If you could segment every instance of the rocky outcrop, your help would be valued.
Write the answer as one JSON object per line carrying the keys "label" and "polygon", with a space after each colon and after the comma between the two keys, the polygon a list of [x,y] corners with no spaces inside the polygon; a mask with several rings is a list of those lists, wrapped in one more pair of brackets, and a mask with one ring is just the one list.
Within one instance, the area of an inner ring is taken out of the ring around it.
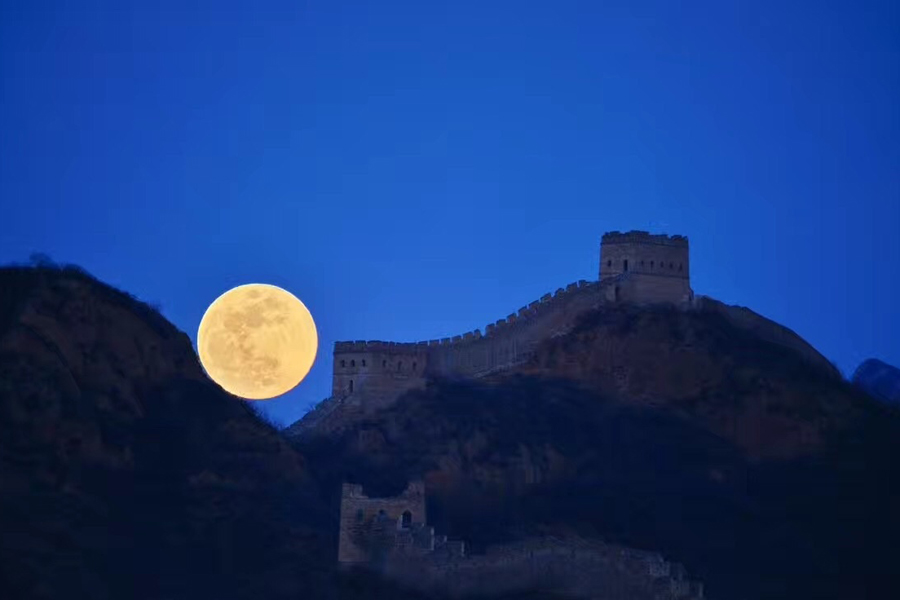
{"label": "rocky outcrop", "polygon": [[734,442],[754,459],[797,457],[817,450],[826,432],[840,425],[853,411],[852,393],[831,364],[791,331],[744,309],[704,300],[688,311],[668,307],[607,307],[585,314],[580,324],[568,335],[547,341],[519,373],[571,380],[603,394],[631,404],[676,410],[714,433]]}
{"label": "rocky outcrop", "polygon": [[868,359],[859,365],[852,377],[852,381],[856,386],[875,398],[883,402],[900,406],[900,369],[876,359]]}
{"label": "rocky outcrop", "polygon": [[750,333],[761,340],[782,346],[791,350],[809,364],[832,377],[840,379],[842,374],[830,361],[791,329],[764,317],[746,307],[726,304],[707,296],[698,296],[694,303],[694,307],[701,312],[716,313],[723,316],[732,324]]}

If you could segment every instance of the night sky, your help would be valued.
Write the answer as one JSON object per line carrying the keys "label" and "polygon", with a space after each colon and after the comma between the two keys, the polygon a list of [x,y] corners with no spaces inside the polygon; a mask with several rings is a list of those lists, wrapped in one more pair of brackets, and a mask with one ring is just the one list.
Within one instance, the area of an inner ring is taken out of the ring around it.
{"label": "night sky", "polygon": [[599,239],[604,231],[641,229],[689,236],[694,292],[745,306],[792,328],[849,374],[867,356],[900,363],[900,2],[886,1],[526,2],[383,0],[376,2],[167,2],[1,0],[0,33],[0,264],[24,260],[40,251],[155,303],[193,339],[207,304],[232,286],[257,281],[283,286],[306,302],[318,324],[321,351],[309,377],[294,392],[261,404],[273,419],[288,424],[330,393],[331,351],[335,340],[379,339],[413,341],[455,335],[487,324],[570,282],[597,278]]}

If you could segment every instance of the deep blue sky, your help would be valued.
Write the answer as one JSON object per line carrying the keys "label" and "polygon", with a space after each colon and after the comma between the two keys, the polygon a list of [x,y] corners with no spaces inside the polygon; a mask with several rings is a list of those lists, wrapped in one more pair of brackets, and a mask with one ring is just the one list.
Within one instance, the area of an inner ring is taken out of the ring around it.
{"label": "deep blue sky", "polygon": [[164,314],[193,337],[207,304],[231,286],[254,281],[281,285],[303,299],[317,320],[322,346],[312,373],[294,392],[262,405],[274,419],[287,424],[330,392],[331,349],[335,340],[369,339],[418,340],[452,335],[480,327],[569,282],[597,277],[599,236],[606,230],[647,229],[690,236],[694,291],[749,307],[794,329],[848,373],[870,355],[900,365],[900,6],[896,1],[598,2],[424,2],[420,0],[269,2],[58,2],[1,0],[0,51],[0,262],[25,261],[34,250],[81,265],[102,279],[162,306]]}

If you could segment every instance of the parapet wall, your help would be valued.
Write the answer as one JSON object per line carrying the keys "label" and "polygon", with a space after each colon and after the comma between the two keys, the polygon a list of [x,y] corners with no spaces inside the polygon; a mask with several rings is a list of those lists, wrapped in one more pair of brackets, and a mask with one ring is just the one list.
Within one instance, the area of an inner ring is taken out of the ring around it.
{"label": "parapet wall", "polygon": [[335,343],[332,397],[336,399],[352,398],[351,405],[364,403],[372,410],[391,401],[406,391],[424,386],[428,377],[464,376],[477,377],[510,368],[527,360],[541,341],[568,331],[582,313],[604,302],[661,303],[683,304],[694,300],[689,281],[688,240],[684,236],[653,235],[644,231],[610,232],[602,235],[600,280],[596,282],[581,280],[550,293],[481,329],[450,337],[407,343],[380,341],[351,341]]}
{"label": "parapet wall", "polygon": [[601,244],[614,243],[625,243],[654,244],[688,248],[688,238],[681,235],[651,234],[647,231],[633,230],[625,233],[614,231],[604,233],[601,239]]}
{"label": "parapet wall", "polygon": [[541,341],[567,332],[584,312],[598,305],[610,296],[615,282],[588,282],[582,280],[544,295],[538,300],[487,326],[485,335],[475,335],[453,338],[450,344],[430,347],[428,373],[432,376],[454,376],[477,377],[512,367],[528,359]]}
{"label": "parapet wall", "polygon": [[456,375],[477,376],[511,367],[526,359],[540,340],[567,331],[581,313],[597,305],[606,295],[613,300],[612,281],[601,283],[582,280],[547,294],[504,318],[487,325],[484,334],[478,329],[448,338],[408,343],[369,341],[336,342],[334,352],[333,396],[337,398],[362,393],[373,406],[405,391],[424,386],[427,377]]}
{"label": "parapet wall", "polygon": [[487,554],[448,559],[439,556],[401,557],[387,563],[384,574],[411,587],[456,596],[509,594],[537,589],[551,590],[579,597],[602,597],[616,600],[683,599],[703,599],[703,584],[688,580],[683,567],[666,561],[658,554],[595,542],[579,540],[563,540],[546,537],[489,548]]}

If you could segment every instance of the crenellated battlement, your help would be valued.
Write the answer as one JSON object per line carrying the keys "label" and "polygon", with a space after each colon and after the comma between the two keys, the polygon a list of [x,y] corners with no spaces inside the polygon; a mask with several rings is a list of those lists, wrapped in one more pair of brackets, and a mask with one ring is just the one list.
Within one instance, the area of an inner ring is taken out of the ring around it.
{"label": "crenellated battlement", "polygon": [[355,353],[368,353],[415,354],[436,347],[446,347],[475,342],[486,336],[497,335],[506,327],[518,324],[545,311],[553,306],[556,301],[567,297],[571,294],[596,286],[598,282],[589,282],[585,280],[579,280],[563,288],[559,288],[553,293],[544,294],[541,298],[519,309],[515,312],[486,326],[484,336],[479,329],[450,337],[414,342],[392,342],[376,340],[364,341],[335,342],[334,354]]}
{"label": "crenellated battlement", "polygon": [[343,341],[334,344],[333,397],[337,399],[349,397],[359,400],[365,396],[365,404],[373,406],[397,397],[405,391],[424,386],[428,377],[443,376],[479,377],[510,368],[527,360],[541,341],[569,330],[580,315],[604,302],[682,303],[693,298],[689,286],[687,238],[683,236],[653,235],[644,231],[631,231],[626,233],[610,232],[602,236],[600,277],[598,281],[579,280],[551,292],[484,327],[453,336],[417,342],[393,342],[377,340]]}
{"label": "crenellated battlement", "polygon": [[682,247],[688,248],[688,237],[680,235],[652,234],[646,231],[633,230],[625,233],[617,231],[608,232],[604,234],[601,239],[601,244],[615,244],[619,243],[640,244],[651,244]]}
{"label": "crenellated battlement", "polygon": [[377,340],[373,341],[335,342],[334,350],[334,354],[348,353],[371,352],[406,353],[412,354],[423,351],[427,346],[429,342],[419,342],[407,343],[380,341]]}

